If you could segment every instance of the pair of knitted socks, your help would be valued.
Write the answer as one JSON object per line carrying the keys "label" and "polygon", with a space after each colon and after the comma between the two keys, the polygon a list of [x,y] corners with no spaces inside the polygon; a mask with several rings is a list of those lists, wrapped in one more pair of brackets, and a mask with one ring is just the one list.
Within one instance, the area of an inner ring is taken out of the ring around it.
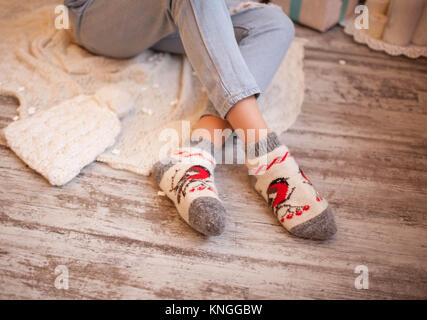
{"label": "pair of knitted socks", "polygon": [[[247,165],[250,178],[256,191],[261,194],[281,224],[293,235],[304,238],[320,240],[330,239],[336,233],[336,227],[332,213],[328,206],[328,202],[317,193],[310,181],[299,167],[286,146],[280,143],[277,135],[273,132],[263,139],[257,142],[248,149],[253,150],[251,155],[247,154]],[[206,235],[218,235],[222,233],[225,227],[225,221],[226,211],[218,196],[214,181],[215,160],[212,154],[214,147],[209,141],[204,140],[190,147],[174,150],[168,158],[163,159],[155,164],[153,170],[153,175],[158,185],[174,203],[181,217],[191,226],[198,231]]]}

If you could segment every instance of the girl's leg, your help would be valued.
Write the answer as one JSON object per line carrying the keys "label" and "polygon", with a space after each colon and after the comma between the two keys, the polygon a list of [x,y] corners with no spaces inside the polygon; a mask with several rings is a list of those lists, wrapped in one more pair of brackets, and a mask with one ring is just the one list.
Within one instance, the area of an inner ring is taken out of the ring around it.
{"label": "girl's leg", "polygon": [[[180,30],[157,42],[152,48],[158,50],[176,53],[187,53],[192,64],[198,73],[202,82],[208,89],[209,97],[220,114],[227,119],[233,128],[237,130],[238,135],[247,143],[256,141],[260,138],[259,129],[263,130],[264,136],[268,129],[257,104],[255,97],[266,89],[284,57],[294,35],[293,25],[280,8],[276,6],[266,6],[247,9],[230,17],[224,1],[214,1],[206,3],[195,1],[182,1],[171,6],[171,12]],[[213,116],[205,119],[198,124],[197,128],[204,128],[213,134],[213,130],[229,127],[227,123]],[[253,135],[247,135],[248,128],[253,131]],[[194,34],[185,30],[200,30]],[[217,70],[215,74],[210,73],[205,70]],[[190,18],[181,18],[189,14]],[[256,88],[252,96],[251,89]],[[238,70],[235,75],[231,70]],[[208,36],[213,39],[204,40]],[[246,82],[245,79],[253,79]],[[234,95],[226,92],[234,92]],[[204,13],[199,17],[200,12]]]}
{"label": "girl's leg", "polygon": [[65,5],[69,8],[70,18],[78,43],[93,53],[114,58],[128,58],[137,55],[157,42],[168,35],[176,31],[176,27],[170,14],[170,0],[122,0],[118,1],[106,0],[64,0]]}
{"label": "girl's leg", "polygon": [[199,78],[207,90],[210,99],[221,117],[225,118],[230,109],[241,100],[254,95],[258,97],[260,93],[266,89],[283,58],[293,37],[294,30],[292,23],[278,6],[267,6],[249,9],[230,17],[229,10],[223,0],[206,1],[194,0],[185,0],[183,1],[172,1],[171,14],[178,29],[183,46],[188,57]]}
{"label": "girl's leg", "polygon": [[259,141],[261,137],[265,137],[269,131],[269,130],[259,109],[256,100],[254,96],[250,96],[236,103],[233,107],[229,112],[226,117],[231,126],[236,132],[239,136],[241,140],[245,142],[246,145]]}
{"label": "girl's leg", "polygon": [[232,129],[228,121],[222,119],[216,116],[212,115],[204,115],[198,122],[193,132],[193,140],[204,139],[208,141],[211,141],[215,148],[220,149],[225,142],[226,138],[232,133]]}
{"label": "girl's leg", "polygon": [[[270,132],[266,138],[261,139],[261,132],[268,129],[256,103],[256,98],[267,87],[284,56],[293,37],[294,31],[292,24],[279,8],[272,6],[247,10],[231,19],[224,1],[185,0],[172,2],[171,12],[178,29],[187,55],[202,82],[207,89],[209,97],[219,114],[228,121],[233,129],[240,129],[240,137],[251,146],[252,152],[248,152],[248,165],[250,173],[254,175],[255,189],[264,197],[283,226],[292,233],[300,237],[324,240],[330,238],[336,231],[335,223],[327,202],[314,189],[311,183],[300,169],[286,147],[280,143],[275,133]],[[239,27],[241,38],[236,41],[234,29]],[[254,141],[250,141],[248,130],[255,131]]]}

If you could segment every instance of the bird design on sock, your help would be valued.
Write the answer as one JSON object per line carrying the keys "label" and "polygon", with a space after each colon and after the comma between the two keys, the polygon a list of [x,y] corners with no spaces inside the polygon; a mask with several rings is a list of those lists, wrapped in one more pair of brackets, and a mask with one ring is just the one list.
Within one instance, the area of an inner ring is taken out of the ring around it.
{"label": "bird design on sock", "polygon": [[291,205],[290,203],[292,195],[296,187],[289,188],[288,178],[282,178],[282,177],[273,180],[270,184],[267,190],[268,199],[268,204],[273,210],[279,220],[283,223],[285,219],[292,219],[294,215],[299,216],[301,215],[311,207],[307,204],[303,205]]}
{"label": "bird design on sock", "polygon": [[171,180],[171,187],[170,192],[174,191],[177,197],[177,202],[180,203],[182,197],[186,196],[187,192],[193,192],[207,190],[217,193],[214,189],[213,182],[210,178],[211,174],[209,170],[205,167],[200,165],[194,165],[185,171],[184,175],[179,179],[178,183],[174,187],[174,182],[175,178],[179,171],[180,170],[176,170],[174,175]]}
{"label": "bird design on sock", "polygon": [[336,227],[333,216],[328,207],[328,202],[320,196],[313,186],[312,183],[298,165],[286,146],[282,145],[278,140],[276,135],[272,133],[266,140],[258,142],[254,149],[266,151],[253,158],[248,163],[249,174],[253,174],[253,180],[255,189],[261,194],[283,227],[284,227],[291,233],[299,237],[323,240],[330,238],[336,231]]}
{"label": "bird design on sock", "polygon": [[[271,182],[267,190],[267,192],[269,199],[269,204],[272,208],[276,210],[278,206],[279,205],[283,203],[290,198],[291,195],[294,190],[294,188],[292,188],[288,196],[289,185],[287,181],[287,178],[277,178]],[[271,198],[270,195],[274,195]]]}
{"label": "bird design on sock", "polygon": [[205,235],[218,235],[223,232],[225,225],[225,219],[226,211],[218,196],[214,181],[215,160],[210,152],[200,147],[192,147],[188,148],[180,148],[171,152],[170,156],[156,163],[153,168],[153,175],[156,182],[165,194],[175,205],[178,212],[183,219],[196,230]]}

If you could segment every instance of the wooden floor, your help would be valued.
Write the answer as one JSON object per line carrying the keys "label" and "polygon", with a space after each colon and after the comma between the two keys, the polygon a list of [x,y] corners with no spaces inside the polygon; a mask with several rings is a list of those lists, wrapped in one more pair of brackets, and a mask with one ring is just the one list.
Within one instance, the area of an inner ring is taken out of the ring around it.
{"label": "wooden floor", "polygon": [[[158,195],[152,179],[127,172],[114,170],[100,163],[91,164],[74,180],[63,188],[52,187],[42,178],[30,170],[5,147],[0,148],[0,298],[63,299],[135,299],[159,298],[196,299],[299,299],[303,298],[364,299],[382,298],[389,299],[427,299],[427,59],[412,60],[401,57],[393,58],[356,44],[338,28],[323,35],[305,28],[298,28],[297,34],[308,38],[305,63],[307,89],[302,113],[294,126],[281,137],[289,146],[301,165],[322,194],[326,196],[335,212],[339,231],[334,240],[322,243],[293,238],[280,226],[261,199],[249,186],[244,166],[219,166],[216,180],[229,214],[225,233],[219,237],[206,239],[192,230],[180,219],[171,202]],[[369,271],[369,290],[355,289],[355,267],[366,265]],[[55,267],[65,265],[69,272],[69,289],[64,291],[55,287]],[[10,121],[15,112],[12,101],[3,98],[0,127]],[[345,65],[338,64],[340,59],[345,60]]]}

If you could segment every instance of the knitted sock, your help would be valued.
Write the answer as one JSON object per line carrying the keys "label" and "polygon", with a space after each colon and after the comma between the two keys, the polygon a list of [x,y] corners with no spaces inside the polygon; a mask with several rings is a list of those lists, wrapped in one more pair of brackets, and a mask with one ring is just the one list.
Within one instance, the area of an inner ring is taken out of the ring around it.
{"label": "knitted sock", "polygon": [[336,227],[332,213],[328,206],[328,202],[324,199],[316,192],[311,183],[299,167],[286,146],[280,143],[275,133],[271,133],[265,138],[248,147],[248,166],[250,175],[255,188],[263,197],[267,202],[282,225],[291,233],[299,237],[312,239],[323,240],[330,238],[336,233]]}
{"label": "knitted sock", "polygon": [[153,170],[153,175],[156,182],[159,186],[174,203],[181,217],[191,226],[196,230],[205,235],[218,235],[223,232],[225,225],[225,216],[226,212],[219,198],[214,182],[214,175],[215,161],[212,155],[213,146],[210,141],[204,140],[189,148],[180,148],[173,151],[169,158],[161,160],[154,165]]}

